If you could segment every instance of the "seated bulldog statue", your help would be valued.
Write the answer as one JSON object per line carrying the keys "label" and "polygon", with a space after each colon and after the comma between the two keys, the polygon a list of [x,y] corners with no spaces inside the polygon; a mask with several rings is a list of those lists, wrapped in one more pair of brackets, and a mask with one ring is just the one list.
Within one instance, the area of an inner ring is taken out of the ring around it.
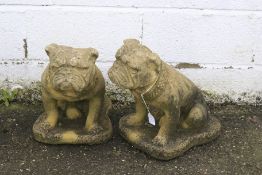
{"label": "seated bulldog statue", "polygon": [[104,142],[110,139],[112,135],[112,127],[111,122],[108,116],[108,112],[111,107],[111,102],[105,95],[105,82],[102,74],[95,64],[98,54],[97,50],[92,48],[74,48],[55,44],[51,44],[46,47],[46,52],[49,57],[50,62],[42,75],[41,84],[42,82],[42,98],[45,111],[37,120],[34,124],[33,129],[34,136],[37,141],[52,144],[96,144]]}
{"label": "seated bulldog statue", "polygon": [[[135,100],[136,112],[120,118],[119,126],[121,135],[129,142],[139,149],[158,159],[168,160],[180,155],[192,147],[198,145],[206,143],[214,139],[219,135],[221,128],[220,122],[215,118],[208,115],[208,108],[199,88],[191,81],[172,67],[160,59],[158,55],[145,46],[139,43],[139,41],[134,39],[126,39],[122,47],[116,52],[116,60],[108,73],[109,77],[112,82],[125,89],[129,89],[134,96]],[[152,115],[155,120],[155,126],[148,123],[148,115]]]}

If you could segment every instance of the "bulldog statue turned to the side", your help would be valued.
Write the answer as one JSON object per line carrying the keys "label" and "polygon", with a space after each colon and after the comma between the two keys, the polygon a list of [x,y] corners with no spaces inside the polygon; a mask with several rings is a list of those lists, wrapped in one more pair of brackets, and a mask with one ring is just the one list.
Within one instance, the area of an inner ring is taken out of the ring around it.
{"label": "bulldog statue turned to the side", "polygon": [[[158,159],[168,160],[180,155],[192,147],[198,145],[206,143],[214,139],[219,135],[221,128],[220,122],[215,118],[208,115],[208,108],[199,88],[196,87],[193,82],[177,71],[174,68],[162,61],[158,55],[145,46],[140,44],[138,40],[132,39],[124,40],[124,45],[116,52],[116,60],[108,73],[110,80],[114,83],[125,89],[129,89],[135,97],[136,112],[128,115],[121,118],[119,124],[120,132],[123,137],[132,144],[139,149]],[[155,118],[156,124],[155,126],[149,124],[147,118],[150,113]]]}
{"label": "bulldog statue turned to the side", "polygon": [[46,47],[46,52],[49,57],[50,62],[42,75],[42,98],[45,111],[37,120],[34,124],[33,129],[34,136],[37,141],[52,144],[96,144],[104,142],[111,138],[112,134],[112,127],[111,122],[108,116],[108,111],[111,107],[111,102],[105,95],[105,82],[102,74],[95,64],[98,54],[97,50],[92,48],[74,48],[55,44],[51,44]]}

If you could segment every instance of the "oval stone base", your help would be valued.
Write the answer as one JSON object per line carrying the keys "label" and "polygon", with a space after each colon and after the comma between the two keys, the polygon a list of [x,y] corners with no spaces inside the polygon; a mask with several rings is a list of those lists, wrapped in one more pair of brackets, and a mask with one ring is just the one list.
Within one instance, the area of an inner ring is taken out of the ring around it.
{"label": "oval stone base", "polygon": [[147,124],[140,126],[129,126],[125,123],[128,116],[123,116],[120,120],[119,126],[122,137],[137,148],[145,152],[151,156],[157,159],[164,160],[169,160],[174,158],[182,154],[189,149],[194,146],[204,144],[211,141],[217,137],[218,137],[221,129],[221,125],[219,121],[214,117],[210,117],[205,126],[197,130],[189,130],[181,129],[177,131],[175,135],[171,137],[166,145],[158,145],[151,142],[156,135],[159,128],[153,125]]}
{"label": "oval stone base", "polygon": [[87,145],[99,144],[108,141],[112,136],[112,126],[109,117],[107,116],[101,121],[101,125],[99,129],[93,131],[89,131],[89,132],[84,129],[83,123],[85,123],[85,118],[83,118],[72,120],[66,119],[68,118],[59,119],[60,122],[58,123],[56,127],[52,128],[51,128],[49,124],[45,122],[46,114],[44,113],[37,119],[33,126],[33,131],[34,137],[37,141],[50,144],[89,144]]}

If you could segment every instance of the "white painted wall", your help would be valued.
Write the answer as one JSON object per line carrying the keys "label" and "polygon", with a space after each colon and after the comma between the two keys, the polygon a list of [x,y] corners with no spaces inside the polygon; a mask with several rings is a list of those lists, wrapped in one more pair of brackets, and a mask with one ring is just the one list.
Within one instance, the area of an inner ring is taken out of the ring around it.
{"label": "white painted wall", "polygon": [[[7,78],[15,82],[28,82],[39,79],[42,72],[48,61],[43,47],[54,42],[59,44],[70,45],[74,47],[94,47],[98,49],[100,54],[97,64],[107,78],[106,72],[112,64],[116,50],[122,45],[122,41],[127,38],[137,38],[156,52],[166,61],[174,65],[180,62],[198,63],[204,67],[203,69],[186,69],[180,70],[184,73],[203,89],[214,92],[220,95],[225,94],[236,100],[240,99],[252,103],[262,96],[262,2],[258,0],[229,0],[225,1],[219,0],[160,0],[156,1],[150,0],[106,0],[92,0],[88,1],[84,0],[0,0],[0,82]],[[27,40],[28,48],[28,58],[24,58],[23,38]],[[231,66],[231,69],[224,69]]]}

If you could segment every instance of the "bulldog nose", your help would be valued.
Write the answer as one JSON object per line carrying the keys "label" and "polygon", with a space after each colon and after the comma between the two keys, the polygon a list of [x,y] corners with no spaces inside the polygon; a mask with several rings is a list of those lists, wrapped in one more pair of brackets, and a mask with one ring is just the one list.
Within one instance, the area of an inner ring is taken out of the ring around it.
{"label": "bulldog nose", "polygon": [[61,90],[73,90],[73,87],[71,83],[67,81],[63,82],[60,86]]}

